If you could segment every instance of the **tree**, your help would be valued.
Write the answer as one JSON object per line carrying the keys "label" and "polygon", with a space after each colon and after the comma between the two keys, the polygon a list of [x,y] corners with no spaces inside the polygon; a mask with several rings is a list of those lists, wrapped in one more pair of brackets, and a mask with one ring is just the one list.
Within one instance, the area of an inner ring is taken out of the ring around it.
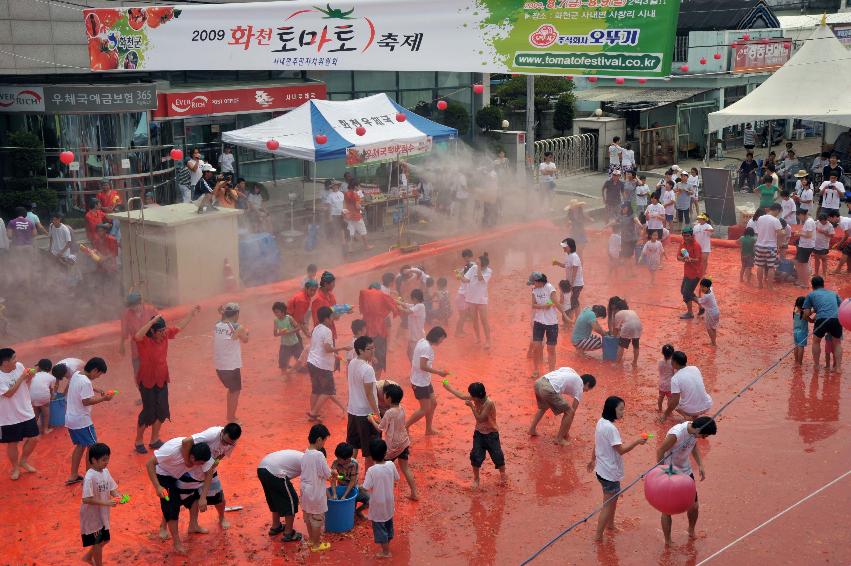
{"label": "tree", "polygon": [[572,92],[565,92],[560,95],[555,104],[553,119],[553,128],[557,130],[564,136],[566,130],[571,130],[573,123],[575,107],[575,98]]}
{"label": "tree", "polygon": [[0,192],[0,209],[10,212],[16,207],[35,202],[39,208],[54,208],[58,201],[56,193],[47,186],[47,180],[45,174],[45,157],[43,145],[39,137],[32,133],[25,131],[20,131],[9,134],[9,145],[13,148],[10,152],[11,158],[10,163],[11,177],[2,179],[3,188]]}
{"label": "tree", "polygon": [[[542,113],[551,107],[551,103],[563,94],[571,94],[574,87],[574,81],[560,77],[538,76],[535,79],[535,97],[534,104],[536,121],[540,127]],[[509,110],[522,110],[526,108],[526,76],[511,78],[495,89],[495,94]]]}
{"label": "tree", "polygon": [[470,121],[470,115],[464,106],[460,103],[453,100],[449,100],[446,110],[440,111],[436,111],[435,116],[436,121],[447,126],[457,129],[459,136],[463,136],[469,131]]}
{"label": "tree", "polygon": [[485,131],[496,130],[502,127],[503,114],[500,108],[495,106],[486,106],[476,113],[476,124]]}

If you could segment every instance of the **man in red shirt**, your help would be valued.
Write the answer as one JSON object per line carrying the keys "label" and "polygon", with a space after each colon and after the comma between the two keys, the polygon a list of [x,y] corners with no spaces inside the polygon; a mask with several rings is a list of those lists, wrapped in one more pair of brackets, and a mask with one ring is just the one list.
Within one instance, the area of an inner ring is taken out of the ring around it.
{"label": "man in red shirt", "polygon": [[187,326],[192,319],[200,310],[200,306],[195,305],[186,316],[172,328],[166,328],[165,320],[160,314],[156,314],[137,331],[134,338],[138,348],[139,360],[139,369],[136,375],[136,380],[142,400],[142,409],[138,417],[135,444],[136,452],[142,454],[148,453],[143,441],[144,430],[151,426],[151,433],[149,447],[155,450],[161,447],[163,443],[160,438],[160,429],[165,420],[170,418],[170,411],[168,399],[168,384],[170,380],[167,360],[168,342]]}
{"label": "man in red shirt", "polygon": [[362,198],[359,193],[359,189],[358,182],[353,180],[348,186],[344,199],[345,214],[348,230],[351,237],[347,244],[348,248],[348,252],[351,252],[351,244],[358,236],[363,243],[365,249],[370,249],[373,247],[368,244],[367,237],[367,231],[363,217],[361,204]]}
{"label": "man in red shirt", "polygon": [[143,302],[141,294],[134,292],[128,294],[126,301],[126,308],[121,318],[121,332],[118,353],[122,356],[126,354],[125,344],[128,339],[130,340],[131,360],[134,378],[137,374],[139,369],[139,354],[137,344],[134,338],[139,329],[149,321],[156,313],[156,309],[152,306]]}
{"label": "man in red shirt", "polygon": [[296,322],[300,327],[302,333],[306,337],[310,335],[309,321],[312,316],[311,308],[311,304],[316,296],[319,284],[315,279],[309,279],[305,281],[303,289],[292,297],[287,304],[287,312]]}
{"label": "man in red shirt", "polygon": [[394,299],[381,290],[381,285],[377,282],[371,284],[368,289],[361,290],[359,294],[359,308],[362,318],[366,324],[366,334],[373,339],[375,350],[373,362],[376,377],[379,378],[386,367],[387,343],[388,326],[386,322],[388,315],[399,316],[399,309]]}
{"label": "man in red shirt", "polygon": [[[322,306],[326,306],[332,309],[337,303],[336,298],[333,292],[335,285],[335,277],[330,271],[324,271],[320,278],[319,289],[314,298],[311,307],[314,328],[319,323],[318,316],[318,311]],[[340,316],[335,313],[329,321],[329,325],[331,329],[334,340],[337,338],[337,331],[334,321]]]}
{"label": "man in red shirt", "polygon": [[121,195],[117,191],[113,189],[108,181],[104,179],[100,183],[100,190],[96,196],[104,211],[110,213],[114,211],[116,206],[122,203]]}
{"label": "man in red shirt", "polygon": [[97,226],[105,222],[109,221],[101,207],[100,201],[95,198],[88,199],[88,209],[84,217],[85,218],[86,226],[85,226],[87,238],[90,242],[94,242],[96,235]]}
{"label": "man in red shirt", "polygon": [[681,319],[694,319],[692,303],[697,303],[695,292],[701,276],[701,267],[702,251],[700,246],[695,240],[693,236],[693,229],[689,226],[685,226],[682,231],[683,242],[681,250],[677,255],[677,260],[684,263],[684,274],[681,286],[681,293],[687,308],[687,312],[680,316]]}

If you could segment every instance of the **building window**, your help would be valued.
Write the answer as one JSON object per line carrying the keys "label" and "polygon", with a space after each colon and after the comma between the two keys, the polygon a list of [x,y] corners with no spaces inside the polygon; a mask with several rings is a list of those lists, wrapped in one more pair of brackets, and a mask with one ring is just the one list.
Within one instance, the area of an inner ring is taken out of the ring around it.
{"label": "building window", "polygon": [[684,62],[688,61],[689,40],[689,36],[687,35],[677,35],[676,40],[674,54],[674,61],[679,62]]}

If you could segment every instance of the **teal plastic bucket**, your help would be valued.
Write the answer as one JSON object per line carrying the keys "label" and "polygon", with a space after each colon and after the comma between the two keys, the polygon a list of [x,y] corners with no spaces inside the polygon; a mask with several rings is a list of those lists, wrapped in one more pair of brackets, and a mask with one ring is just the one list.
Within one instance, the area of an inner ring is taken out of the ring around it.
{"label": "teal plastic bucket", "polygon": [[[325,530],[332,533],[340,533],[347,532],[353,529],[355,520],[356,498],[358,494],[358,488],[354,487],[346,499],[328,499],[328,509],[326,513]],[[336,486],[337,496],[340,497],[345,492],[346,486]]]}
{"label": "teal plastic bucket", "polygon": [[617,357],[618,347],[618,338],[614,336],[604,336],[602,340],[602,354],[603,360],[610,361],[615,361]]}

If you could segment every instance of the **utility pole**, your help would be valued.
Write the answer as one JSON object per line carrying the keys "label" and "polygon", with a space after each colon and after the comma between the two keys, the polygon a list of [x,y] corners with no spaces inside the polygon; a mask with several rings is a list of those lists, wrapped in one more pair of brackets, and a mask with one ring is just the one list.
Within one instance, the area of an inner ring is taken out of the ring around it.
{"label": "utility pole", "polygon": [[535,75],[526,75],[526,136],[525,147],[526,165],[528,174],[532,175],[534,160],[535,126]]}

